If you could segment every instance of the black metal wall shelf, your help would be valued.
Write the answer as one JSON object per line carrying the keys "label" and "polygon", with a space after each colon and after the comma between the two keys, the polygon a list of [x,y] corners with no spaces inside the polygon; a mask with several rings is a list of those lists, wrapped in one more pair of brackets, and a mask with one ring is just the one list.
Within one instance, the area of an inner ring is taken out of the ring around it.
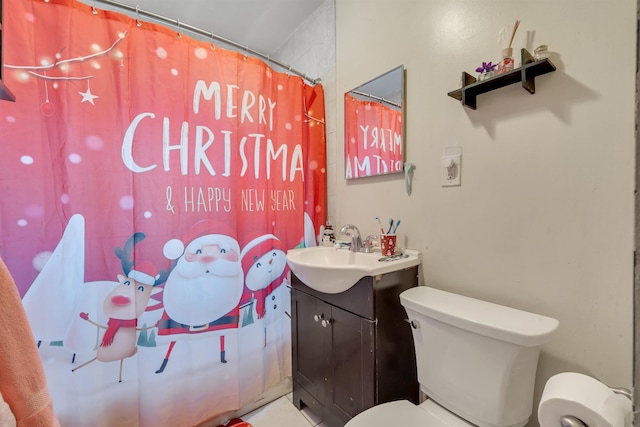
{"label": "black metal wall shelf", "polygon": [[463,87],[448,93],[449,96],[462,102],[463,105],[474,110],[477,108],[477,104],[476,99],[478,95],[498,89],[518,82],[522,82],[522,87],[531,94],[535,94],[535,77],[555,71],[557,67],[548,59],[544,59],[536,62],[533,57],[526,49],[521,49],[521,62],[522,66],[511,71],[493,76],[481,81],[477,81],[477,79],[465,72],[462,73],[462,77]]}

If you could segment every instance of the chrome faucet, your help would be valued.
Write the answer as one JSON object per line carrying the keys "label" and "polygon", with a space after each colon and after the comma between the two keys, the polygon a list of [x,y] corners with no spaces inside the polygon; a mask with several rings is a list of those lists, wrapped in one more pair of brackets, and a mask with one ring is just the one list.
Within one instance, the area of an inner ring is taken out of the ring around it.
{"label": "chrome faucet", "polygon": [[355,252],[359,252],[362,248],[362,242],[358,228],[352,224],[345,224],[340,230],[340,234],[344,235],[351,236],[351,240],[350,251]]}

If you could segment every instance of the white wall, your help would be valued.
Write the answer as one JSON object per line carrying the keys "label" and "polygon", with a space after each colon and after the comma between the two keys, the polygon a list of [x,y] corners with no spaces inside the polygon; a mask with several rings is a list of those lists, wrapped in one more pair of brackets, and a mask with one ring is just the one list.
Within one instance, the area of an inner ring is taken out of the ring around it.
{"label": "white wall", "polygon": [[342,141],[338,142],[337,122],[338,106],[338,100],[342,100],[342,96],[336,88],[336,19],[335,0],[327,0],[306,20],[302,22],[295,33],[283,45],[276,53],[274,57],[313,78],[320,78],[325,92],[325,107],[327,146],[328,215],[332,219],[336,217],[337,179],[338,174],[337,167],[342,161],[342,147]]}
{"label": "white wall", "polygon": [[322,78],[329,74],[335,74],[336,57],[335,36],[335,0],[325,0],[316,11],[303,22],[301,22],[294,34],[278,49],[274,56],[283,62],[303,72],[311,78]]}
{"label": "white wall", "polygon": [[[330,147],[335,174],[329,177],[330,211],[337,225],[355,223],[364,235],[376,232],[375,216],[401,218],[405,245],[424,251],[423,284],[551,316],[560,320],[561,327],[541,353],[536,388],[536,406],[545,381],[555,373],[571,370],[588,374],[612,385],[631,387],[632,341],[633,230],[636,1],[570,0],[553,1],[515,0],[336,0],[337,59],[336,63],[337,143]],[[342,156],[343,132],[343,93],[402,63],[407,68],[407,160],[416,164],[412,196],[406,195],[403,175],[345,181]],[[471,73],[484,61],[499,61],[501,31],[508,34],[516,19],[522,20],[514,42],[514,52],[548,43],[557,71],[537,78],[535,96],[516,85],[479,96],[476,111],[464,108],[446,93],[457,88],[462,70]],[[462,186],[443,188],[440,184],[440,157],[447,146],[460,146],[463,150]],[[535,413],[530,425],[537,425]]]}

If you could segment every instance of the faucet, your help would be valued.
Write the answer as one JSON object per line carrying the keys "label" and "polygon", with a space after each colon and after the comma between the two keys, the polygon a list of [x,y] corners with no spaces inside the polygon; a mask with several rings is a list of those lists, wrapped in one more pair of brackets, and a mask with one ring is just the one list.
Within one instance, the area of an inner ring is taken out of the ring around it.
{"label": "faucet", "polygon": [[352,242],[351,240],[350,251],[355,252],[359,252],[362,248],[362,242],[358,228],[352,224],[346,224],[340,229],[340,234],[351,236]]}

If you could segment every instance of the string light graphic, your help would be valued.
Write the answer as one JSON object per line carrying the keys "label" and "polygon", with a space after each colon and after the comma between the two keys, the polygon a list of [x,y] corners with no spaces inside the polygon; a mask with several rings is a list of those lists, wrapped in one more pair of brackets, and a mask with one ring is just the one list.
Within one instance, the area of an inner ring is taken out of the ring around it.
{"label": "string light graphic", "polygon": [[[56,113],[55,105],[49,100],[49,89],[48,82],[54,81],[56,86],[59,81],[87,81],[87,88],[85,92],[79,91],[78,93],[82,96],[81,103],[88,102],[95,106],[94,100],[100,97],[91,92],[89,82],[94,76],[92,75],[80,75],[76,76],[65,75],[61,76],[51,75],[50,72],[58,70],[63,72],[68,70],[71,64],[84,63],[89,60],[109,56],[126,37],[129,32],[125,31],[107,48],[88,55],[74,57],[65,59],[61,59],[64,48],[55,54],[55,61],[51,63],[47,63],[43,61],[43,65],[19,65],[5,64],[4,67],[8,69],[21,70],[31,76],[44,81],[45,95],[45,100],[40,106],[40,111],[44,116],[49,117]],[[124,59],[121,53],[115,55],[120,61],[122,67]]]}

